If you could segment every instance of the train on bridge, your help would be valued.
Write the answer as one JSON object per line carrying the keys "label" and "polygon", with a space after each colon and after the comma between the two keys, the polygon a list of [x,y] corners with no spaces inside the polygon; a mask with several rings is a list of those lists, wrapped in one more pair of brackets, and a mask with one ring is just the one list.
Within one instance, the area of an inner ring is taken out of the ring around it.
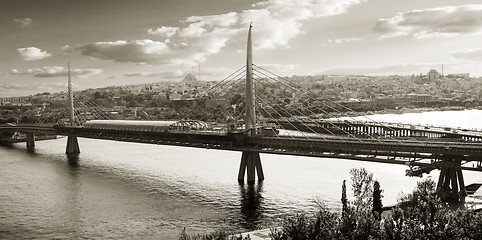
{"label": "train on bridge", "polygon": [[166,132],[179,131],[202,130],[208,130],[208,124],[202,121],[191,120],[173,121],[149,121],[127,120],[91,120],[84,123],[83,128],[89,129],[104,130],[130,131],[145,132]]}
{"label": "train on bridge", "polygon": [[[91,120],[84,123],[82,127],[84,129],[95,130],[124,131],[144,132],[153,133],[162,133],[185,132],[215,133],[222,134],[239,134],[247,132],[243,127],[235,129],[219,126],[214,127],[210,126],[205,122],[197,120],[166,121],[151,121],[129,120]],[[279,131],[274,124],[267,126],[257,126],[252,130],[254,135],[261,136],[270,137],[278,135]]]}

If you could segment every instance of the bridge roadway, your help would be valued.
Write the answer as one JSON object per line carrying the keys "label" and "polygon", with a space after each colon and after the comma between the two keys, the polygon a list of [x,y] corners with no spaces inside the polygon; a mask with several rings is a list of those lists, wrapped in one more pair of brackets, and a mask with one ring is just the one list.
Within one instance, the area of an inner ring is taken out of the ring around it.
{"label": "bridge roadway", "polygon": [[462,166],[462,169],[469,170],[482,171],[479,163],[482,159],[482,144],[477,142],[469,142],[452,139],[435,139],[389,138],[357,139],[346,137],[313,138],[282,136],[282,135],[271,137],[256,136],[250,137],[240,133],[223,133],[211,131],[183,132],[166,132],[160,133],[129,131],[106,130],[102,131],[77,127],[56,127],[57,134],[62,135],[130,142],[181,146],[214,149],[245,151],[291,155],[336,158],[419,166],[433,166],[448,164],[439,160],[448,159],[456,159],[467,162],[476,161],[476,166]]}
{"label": "bridge roadway", "polygon": [[460,138],[467,141],[482,141],[482,132],[477,130],[461,129],[447,127],[429,126],[414,125],[410,124],[377,122],[352,121],[330,120],[309,121],[289,120],[291,121],[285,120],[278,121],[268,120],[269,123],[280,125],[283,129],[298,130],[309,132],[343,134],[363,135],[368,136],[382,136],[405,137],[447,138]]}
{"label": "bridge roadway", "polygon": [[467,170],[482,171],[481,163],[482,159],[482,143],[446,138],[435,139],[427,138],[392,137],[388,138],[384,137],[358,139],[345,136],[303,137],[297,137],[280,135],[269,137],[255,135],[251,137],[241,133],[225,133],[213,131],[171,132],[164,132],[160,133],[150,132],[89,129],[88,128],[65,126],[46,127],[30,126],[1,126],[0,131],[16,131],[30,133],[43,133],[97,139],[165,145],[171,145],[202,148],[241,151],[247,151],[290,155],[351,159],[356,160],[420,166],[428,166],[432,168],[446,167],[447,161],[441,161],[457,159],[466,163],[473,162],[472,166],[462,165],[461,169]]}

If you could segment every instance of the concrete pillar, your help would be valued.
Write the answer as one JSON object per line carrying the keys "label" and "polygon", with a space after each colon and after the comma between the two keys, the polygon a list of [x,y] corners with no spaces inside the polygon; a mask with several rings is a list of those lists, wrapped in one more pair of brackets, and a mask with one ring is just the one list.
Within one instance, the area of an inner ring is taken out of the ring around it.
{"label": "concrete pillar", "polygon": [[240,166],[238,176],[238,181],[243,183],[245,174],[247,171],[247,179],[248,183],[251,183],[255,181],[255,176],[257,172],[258,177],[258,181],[260,181],[264,180],[264,175],[261,163],[260,157],[258,152],[243,151],[242,154]]}
{"label": "concrete pillar", "polygon": [[28,151],[33,151],[35,148],[35,137],[34,133],[26,133],[26,146]]}
{"label": "concrete pillar", "polygon": [[451,203],[461,203],[465,201],[465,196],[467,196],[467,193],[465,189],[465,185],[463,177],[462,170],[457,166],[460,164],[460,160],[452,160],[447,162],[458,164],[454,166],[451,166],[447,168],[442,168],[440,174],[436,189],[438,193],[442,200]]}
{"label": "concrete pillar", "polygon": [[443,168],[442,168],[440,172],[438,181],[436,189],[438,191],[442,190],[444,183],[444,181],[447,169]]}
{"label": "concrete pillar", "polygon": [[75,136],[68,136],[66,150],[66,154],[69,155],[77,155],[80,153],[80,149],[78,143],[77,137]]}
{"label": "concrete pillar", "polygon": [[456,169],[449,169],[449,172],[451,184],[451,190],[452,194],[457,194],[457,198],[458,196],[458,189]]}
{"label": "concrete pillar", "polygon": [[450,169],[446,169],[444,176],[443,189],[443,191],[445,191],[449,189],[450,187],[449,188],[450,182]]}
{"label": "concrete pillar", "polygon": [[256,154],[255,165],[257,171],[258,179],[259,180],[261,181],[264,180],[264,175],[262,167],[261,160],[259,154],[259,153]]}
{"label": "concrete pillar", "polygon": [[247,162],[247,182],[250,183],[254,182],[255,180],[255,157],[248,153]]}
{"label": "concrete pillar", "polygon": [[460,191],[459,196],[461,200],[465,198],[466,195],[467,197],[467,191],[466,193],[465,185],[463,177],[462,170],[460,169],[457,170],[457,174],[459,185]]}
{"label": "concrete pillar", "polygon": [[247,153],[243,151],[242,154],[240,165],[238,176],[238,181],[243,182],[244,180],[245,173],[247,164]]}

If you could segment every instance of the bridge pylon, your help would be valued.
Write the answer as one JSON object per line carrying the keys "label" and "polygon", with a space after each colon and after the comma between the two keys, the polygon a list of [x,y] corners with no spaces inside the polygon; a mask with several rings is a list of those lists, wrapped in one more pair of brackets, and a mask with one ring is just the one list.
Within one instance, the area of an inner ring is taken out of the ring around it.
{"label": "bridge pylon", "polygon": [[27,132],[29,133],[26,133],[26,143],[27,151],[33,152],[35,148],[35,134],[31,132]]}
{"label": "bridge pylon", "polygon": [[449,158],[441,161],[444,163],[441,169],[438,181],[436,190],[439,195],[443,201],[450,202],[464,202],[465,198],[467,195],[463,176],[461,168],[461,160],[454,157]]}
{"label": "bridge pylon", "polygon": [[244,151],[243,150],[242,154],[239,172],[238,175],[238,181],[240,182],[244,182],[244,178],[246,171],[247,173],[247,182],[250,183],[254,183],[255,181],[255,175],[256,173],[258,177],[258,181],[260,181],[264,180],[264,175],[261,163],[261,160],[258,152]]}
{"label": "bridge pylon", "polygon": [[[69,122],[70,126],[74,126],[75,122],[74,115],[74,113],[73,94],[71,78],[70,67],[70,63],[68,63],[68,96],[69,116]],[[77,137],[75,136],[71,136],[69,135],[67,139],[66,154],[70,156],[74,155],[78,155],[80,153],[80,149],[78,143]]]}
{"label": "bridge pylon", "polygon": [[[249,137],[255,134],[256,128],[255,100],[255,92],[253,78],[253,70],[251,33],[252,24],[250,24],[248,33],[247,46],[246,78],[246,93],[245,104],[246,108],[245,125],[245,133]],[[244,182],[244,176],[247,171],[247,182],[252,184],[255,180],[255,174],[257,174],[259,182],[260,181],[264,180],[264,175],[261,163],[259,152],[249,151],[243,151],[242,154],[239,172],[238,177],[238,182]]]}

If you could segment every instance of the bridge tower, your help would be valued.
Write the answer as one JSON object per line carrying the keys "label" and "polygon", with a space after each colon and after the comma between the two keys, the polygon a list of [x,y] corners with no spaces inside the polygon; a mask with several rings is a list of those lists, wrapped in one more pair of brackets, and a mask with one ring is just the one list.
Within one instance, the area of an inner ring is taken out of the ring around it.
{"label": "bridge tower", "polygon": [[[256,133],[256,124],[254,84],[253,79],[253,69],[252,52],[251,29],[252,27],[250,23],[248,34],[247,45],[246,81],[246,94],[245,103],[246,107],[245,126],[245,133],[250,137]],[[251,151],[243,151],[238,176],[238,182],[244,182],[244,176],[247,171],[247,182],[252,184],[255,180],[255,171],[257,174],[259,182],[260,181],[264,180],[264,175],[259,154],[259,152]]]}
{"label": "bridge tower", "polygon": [[443,166],[441,169],[436,189],[438,194],[444,201],[451,202],[464,202],[465,198],[467,194],[465,187],[464,180],[461,168],[461,160],[454,156],[454,157],[447,156],[446,158],[442,160]]}
{"label": "bridge tower", "polygon": [[27,151],[32,152],[35,150],[35,134],[31,132],[27,132],[26,135],[26,141]]}
{"label": "bridge tower", "polygon": [[[70,63],[68,63],[68,96],[69,116],[69,124],[70,126],[74,126],[75,122],[74,116],[74,112],[73,95],[71,78],[70,65]],[[69,135],[67,140],[66,153],[67,155],[71,155],[74,156],[79,154],[80,153],[80,149],[78,143],[77,137],[75,136],[71,136]]]}

